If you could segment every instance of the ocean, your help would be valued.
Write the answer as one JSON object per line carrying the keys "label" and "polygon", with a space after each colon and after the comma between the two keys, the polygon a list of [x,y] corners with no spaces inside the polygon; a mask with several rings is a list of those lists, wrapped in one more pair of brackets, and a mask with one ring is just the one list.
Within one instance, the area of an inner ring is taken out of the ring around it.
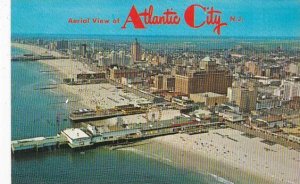
{"label": "ocean", "polygon": [[[12,184],[42,184],[73,183],[118,183],[122,184],[131,183],[163,184],[202,183],[225,183],[228,182],[212,175],[199,173],[186,169],[172,166],[164,162],[159,158],[154,158],[141,154],[137,154],[131,151],[123,150],[112,151],[106,148],[101,147],[81,152],[72,151],[71,149],[62,149],[36,153],[29,153],[16,156],[12,156]],[[47,72],[42,72],[50,69],[48,67],[37,62],[12,62],[11,67],[12,74],[11,78],[12,88],[12,117],[11,128],[13,140],[42,136],[51,136],[56,135],[59,131],[72,126],[67,117],[70,110],[69,104],[64,103],[69,96],[60,92],[56,89],[52,90],[38,90],[38,88],[51,84],[59,83],[60,79],[55,73]],[[12,48],[12,55],[20,55],[28,52],[18,49]]]}

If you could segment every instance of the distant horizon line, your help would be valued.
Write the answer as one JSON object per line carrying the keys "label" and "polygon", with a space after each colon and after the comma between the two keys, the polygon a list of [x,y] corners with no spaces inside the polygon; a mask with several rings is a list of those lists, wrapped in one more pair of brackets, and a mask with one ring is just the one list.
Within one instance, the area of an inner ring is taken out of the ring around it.
{"label": "distant horizon line", "polygon": [[144,35],[140,34],[136,35],[122,34],[76,34],[54,33],[11,33],[11,37],[19,35],[30,36],[48,36],[52,35],[61,36],[120,36],[139,37],[193,37],[214,38],[218,39],[223,38],[296,38],[300,39],[300,36],[221,36],[200,35],[150,35]]}

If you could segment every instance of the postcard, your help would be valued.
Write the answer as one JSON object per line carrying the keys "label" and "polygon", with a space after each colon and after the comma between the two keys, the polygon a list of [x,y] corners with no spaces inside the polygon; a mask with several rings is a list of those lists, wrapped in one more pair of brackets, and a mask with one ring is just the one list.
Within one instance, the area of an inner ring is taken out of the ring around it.
{"label": "postcard", "polygon": [[90,0],[11,0],[11,39],[9,65],[11,72],[11,109],[11,126],[10,156],[11,168],[11,184],[104,183],[174,184],[261,183],[281,183],[296,184],[300,182],[300,12],[300,2],[296,0],[243,0],[188,0],[184,1],[166,0]]}

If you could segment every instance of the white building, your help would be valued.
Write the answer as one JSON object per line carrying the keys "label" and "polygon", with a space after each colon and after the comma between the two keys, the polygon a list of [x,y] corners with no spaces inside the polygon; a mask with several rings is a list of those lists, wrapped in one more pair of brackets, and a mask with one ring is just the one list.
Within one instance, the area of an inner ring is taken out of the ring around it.
{"label": "white building", "polygon": [[141,77],[129,78],[122,77],[121,80],[121,84],[126,85],[134,84],[135,85],[142,84],[142,78]]}
{"label": "white building", "polygon": [[85,132],[78,128],[69,128],[71,129],[67,129],[63,131],[62,130],[62,135],[66,137],[69,143],[68,143],[71,148],[75,148],[88,146],[92,145],[91,141],[91,137],[85,133]]}
{"label": "white building", "polygon": [[241,122],[245,120],[244,119],[242,115],[237,113],[229,112],[223,112],[221,113],[220,111],[219,116],[224,117],[222,118],[233,123]]}
{"label": "white building", "polygon": [[288,67],[288,72],[290,72],[292,74],[296,75],[300,75],[300,63],[291,63]]}
{"label": "white building", "polygon": [[283,97],[282,95],[283,99],[284,100],[292,100],[292,98],[296,96],[300,96],[300,81],[296,80],[296,78],[292,79],[294,80],[288,80],[290,81],[286,80],[282,81]]}
{"label": "white building", "polygon": [[256,110],[269,109],[276,108],[281,106],[281,101],[275,98],[270,98],[266,99],[263,99],[257,100],[256,106]]}
{"label": "white building", "polygon": [[112,51],[111,54],[111,63],[112,65],[117,64],[118,64],[118,60],[117,53],[114,51]]}
{"label": "white building", "polygon": [[117,62],[118,66],[125,66],[126,65],[125,60],[125,52],[123,51],[119,51],[118,58],[119,56],[118,63]]}

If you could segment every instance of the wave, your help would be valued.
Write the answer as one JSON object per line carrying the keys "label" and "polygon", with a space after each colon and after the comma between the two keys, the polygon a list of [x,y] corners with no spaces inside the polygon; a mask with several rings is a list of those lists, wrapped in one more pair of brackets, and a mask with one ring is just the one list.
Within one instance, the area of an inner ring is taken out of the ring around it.
{"label": "wave", "polygon": [[[170,163],[174,162],[173,161],[160,155],[154,154],[149,153],[145,151],[131,147],[126,147],[128,148],[122,148],[118,150],[129,151],[130,151],[136,154],[143,156],[147,158],[156,159],[154,160],[162,161]],[[214,174],[208,173],[208,175],[212,176],[217,182],[225,184],[234,184],[234,182],[232,182]],[[207,173],[200,172],[198,173],[206,175]]]}
{"label": "wave", "polygon": [[140,150],[130,147],[126,148],[122,148],[119,150],[130,151],[139,155],[145,156],[145,157],[157,160],[166,161],[170,163],[172,163],[172,160],[168,159],[156,154],[151,154],[144,151]]}
{"label": "wave", "polygon": [[50,84],[56,85],[58,82],[54,79],[50,79],[48,80],[52,83]]}
{"label": "wave", "polygon": [[234,183],[228,180],[226,180],[226,179],[216,175],[210,173],[209,175],[216,179],[217,181],[225,184],[234,184]]}

